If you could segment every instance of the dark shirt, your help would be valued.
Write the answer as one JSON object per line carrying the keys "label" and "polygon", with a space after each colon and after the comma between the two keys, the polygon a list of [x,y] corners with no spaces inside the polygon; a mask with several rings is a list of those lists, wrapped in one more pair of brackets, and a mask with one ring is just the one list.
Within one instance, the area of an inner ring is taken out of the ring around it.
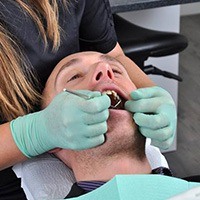
{"label": "dark shirt", "polygon": [[[107,182],[97,181],[84,181],[80,182],[74,183],[69,193],[65,198],[66,199],[74,197],[77,197],[87,193],[95,189],[96,189],[106,183]],[[158,167],[160,168],[153,169],[151,173],[152,174],[157,174],[169,176],[172,176],[172,173],[170,169],[163,167]]]}
{"label": "dark shirt", "polygon": [[[63,58],[68,55],[76,52],[89,50],[98,51],[103,53],[107,53],[115,47],[117,41],[108,0],[77,0],[69,1],[68,10],[64,9],[59,0],[58,0],[59,10],[59,23],[62,29],[61,38],[61,45],[57,52],[52,52],[52,45],[50,42],[46,51],[44,51],[44,43],[40,37],[37,27],[27,13],[26,15],[14,0],[0,0],[0,23],[12,33],[24,54],[33,67],[41,85],[38,89],[42,90],[48,77],[57,63]],[[17,196],[17,190],[21,193],[20,182],[13,173],[12,168],[0,172],[0,199],[19,199],[24,199]],[[11,190],[15,187],[15,191],[15,192]],[[15,186],[11,185],[15,183]]]}
{"label": "dark shirt", "polygon": [[21,179],[18,179],[12,169],[13,168],[8,168],[0,172],[0,200],[25,200],[27,199],[25,194],[22,188],[21,187]]}
{"label": "dark shirt", "polygon": [[55,66],[60,60],[66,56],[76,52],[89,50],[102,52],[103,53],[107,53],[115,47],[117,41],[111,11],[108,0],[77,0],[69,1],[68,6],[68,10],[64,9],[60,2],[63,1],[58,0],[59,8],[59,23],[63,31],[61,33],[61,45],[57,52],[52,52],[52,46],[50,42],[46,51],[44,51],[44,42],[40,37],[36,26],[28,15],[22,12],[21,8],[17,7],[16,1],[10,0],[1,0],[0,5],[0,20],[6,27],[16,38],[21,48],[33,66],[43,86]]}

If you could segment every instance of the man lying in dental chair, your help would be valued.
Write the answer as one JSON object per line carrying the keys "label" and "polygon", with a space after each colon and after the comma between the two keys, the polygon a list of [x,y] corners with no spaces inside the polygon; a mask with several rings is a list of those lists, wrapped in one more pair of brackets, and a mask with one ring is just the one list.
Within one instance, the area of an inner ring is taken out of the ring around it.
{"label": "man lying in dental chair", "polygon": [[[131,107],[130,93],[136,89],[136,87],[129,77],[121,63],[106,55],[95,52],[82,52],[67,57],[59,63],[48,79],[43,95],[43,108],[47,107],[52,100],[57,94],[64,95],[63,89],[76,91],[91,97],[86,100],[81,97],[76,95],[64,97],[70,104],[73,108],[74,102],[83,109],[77,113],[71,113],[72,117],[76,114],[78,130],[84,126],[78,122],[82,121],[89,126],[94,126],[94,132],[96,122],[100,123],[106,119],[107,121],[107,128],[102,125],[102,129],[106,128],[105,141],[102,145],[94,148],[78,151],[66,149],[55,149],[53,152],[61,161],[71,168],[75,176],[76,181],[73,185],[70,191],[65,198],[70,198],[79,196],[88,193],[92,196],[85,196],[85,199],[97,199],[101,196],[101,199],[112,199],[113,192],[115,193],[118,189],[122,191],[127,190],[126,192],[131,194],[128,198],[132,199],[137,196],[141,199],[149,198],[148,190],[153,195],[153,199],[165,199],[190,188],[197,185],[192,183],[180,186],[185,181],[167,177],[163,180],[159,175],[173,176],[171,172],[168,168],[162,166],[152,169],[145,153],[145,144],[146,138],[139,132],[138,128],[133,119],[132,113],[128,111]],[[101,113],[102,118],[97,119],[93,114],[93,104],[96,96],[102,96],[102,98],[110,98],[110,104],[109,113],[100,109],[98,113]],[[125,188],[118,187],[113,190],[114,181],[118,182],[122,181]],[[98,188],[99,188],[99,197],[97,192],[94,197],[90,192]],[[103,185],[109,188],[105,196],[105,191],[99,187]],[[141,188],[141,182],[146,190]],[[89,138],[93,134],[88,133]],[[109,190],[112,194],[107,194]],[[120,174],[125,176],[116,176]],[[85,120],[78,120],[82,118]],[[167,188],[169,191],[165,192]],[[108,181],[109,184],[105,185]]]}
{"label": "man lying in dental chair", "polygon": [[[109,113],[105,112],[105,116],[108,126],[105,143],[95,148],[79,151],[60,149],[54,154],[63,161],[68,166],[73,170],[77,182],[73,185],[72,189],[67,197],[71,197],[86,193],[102,185],[107,181],[111,179],[117,174],[162,174],[171,175],[171,171],[166,168],[159,168],[152,170],[145,154],[145,137],[139,133],[136,125],[133,120],[132,114],[124,109],[124,106],[130,106],[124,103],[130,98],[130,93],[136,89],[135,85],[133,83],[129,78],[123,66],[118,62],[105,55],[94,52],[86,52],[84,53],[79,53],[65,58],[65,64],[63,63],[58,71],[58,68],[52,73],[47,82],[44,92],[44,102],[43,106],[45,107],[50,103],[54,96],[61,92],[64,88],[72,90],[82,90],[82,93],[89,95],[94,95],[89,91],[99,91],[95,95],[101,95],[105,98],[110,98],[112,108],[109,109]],[[81,108],[82,112],[77,113],[77,125],[78,123],[79,117],[83,117],[86,124],[88,123],[92,126],[97,119],[92,115],[93,105],[93,101],[95,101],[95,97],[85,101],[84,99],[75,95],[70,95],[66,97],[66,101],[71,102],[71,107],[76,100]],[[93,120],[90,119],[90,115],[84,115],[84,112],[91,113]],[[100,124],[105,119],[98,119]],[[115,107],[120,98],[121,102]],[[102,130],[106,127],[102,126]],[[74,62],[71,60],[77,60]]]}
{"label": "man lying in dental chair", "polygon": [[[68,56],[61,61],[56,67],[48,79],[43,95],[43,99],[42,108],[47,107],[56,95],[62,95],[68,103],[68,112],[74,112],[77,120],[77,127],[70,132],[76,133],[76,129],[82,130],[85,125],[93,127],[93,131],[97,131],[95,124],[102,124],[102,129],[105,129],[105,142],[101,145],[94,148],[83,150],[56,149],[50,152],[60,159],[59,164],[63,167],[62,174],[65,169],[60,161],[66,164],[73,172],[75,176],[75,182],[70,191],[61,191],[63,196],[46,196],[45,199],[60,198],[67,198],[76,197],[90,192],[105,184],[119,174],[127,175],[131,174],[131,180],[133,180],[135,174],[140,174],[147,175],[147,181],[143,182],[145,189],[145,182],[149,184],[148,180],[152,180],[152,184],[156,184],[156,180],[151,178],[153,174],[157,174],[158,178],[162,175],[172,176],[171,172],[168,168],[167,162],[159,162],[159,166],[153,165],[147,157],[148,151],[145,153],[145,146],[146,138],[140,133],[136,124],[133,119],[133,114],[131,111],[131,100],[130,93],[136,89],[135,85],[130,79],[122,64],[107,55],[95,52],[83,52]],[[99,113],[101,113],[101,117],[93,115],[94,104],[95,98],[100,96],[108,100],[110,107],[108,112],[104,110],[99,105]],[[75,91],[90,96],[87,100],[79,96],[63,90],[63,89]],[[33,160],[23,163],[24,169],[31,169],[27,166],[33,165]],[[166,192],[167,198],[175,194],[185,190],[181,190],[172,193]],[[28,188],[30,193],[34,196],[35,190]],[[57,183],[55,179],[44,185],[47,189],[50,182],[52,181]],[[101,122],[107,120],[107,127]],[[155,196],[159,194],[159,189],[156,190]],[[90,138],[90,132],[85,136]],[[162,179],[158,179],[160,182],[162,188]],[[62,183],[61,185],[65,185],[65,179]],[[52,128],[56,128],[56,125],[52,125]],[[141,178],[137,176],[137,182]],[[48,173],[53,174],[53,170]],[[30,182],[33,182],[34,176]],[[52,161],[56,158],[52,157]],[[142,190],[140,187],[142,198]],[[75,109],[75,104],[78,109]],[[81,120],[84,124],[80,123]],[[35,185],[38,186],[35,181]],[[166,187],[166,183],[163,186]]]}

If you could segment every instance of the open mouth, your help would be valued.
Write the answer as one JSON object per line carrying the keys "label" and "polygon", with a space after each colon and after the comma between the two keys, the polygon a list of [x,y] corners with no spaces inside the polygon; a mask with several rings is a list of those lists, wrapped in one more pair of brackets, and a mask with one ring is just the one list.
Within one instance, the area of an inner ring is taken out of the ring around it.
{"label": "open mouth", "polygon": [[124,105],[126,100],[116,92],[113,90],[109,90],[105,91],[102,93],[108,95],[111,101],[111,105],[109,109],[124,109]]}

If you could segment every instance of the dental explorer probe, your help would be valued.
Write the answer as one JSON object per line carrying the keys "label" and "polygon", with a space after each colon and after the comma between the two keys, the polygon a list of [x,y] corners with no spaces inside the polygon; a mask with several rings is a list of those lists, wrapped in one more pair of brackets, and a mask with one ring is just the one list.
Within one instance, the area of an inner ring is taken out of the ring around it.
{"label": "dental explorer probe", "polygon": [[71,90],[64,88],[63,91],[70,93],[74,95],[78,96],[87,100],[88,100],[92,98],[88,95],[78,92],[77,91]]}
{"label": "dental explorer probe", "polygon": [[[78,96],[87,100],[91,99],[91,97],[90,96],[76,91],[72,90],[71,90],[64,88],[63,91],[70,93],[74,95]],[[111,105],[112,108],[116,108],[121,102],[121,99],[118,99],[118,102],[115,103],[115,105]]]}

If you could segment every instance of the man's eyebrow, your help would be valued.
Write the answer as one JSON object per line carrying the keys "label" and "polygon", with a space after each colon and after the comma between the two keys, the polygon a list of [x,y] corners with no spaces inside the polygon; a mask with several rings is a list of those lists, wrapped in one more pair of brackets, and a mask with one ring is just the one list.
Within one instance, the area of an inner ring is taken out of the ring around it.
{"label": "man's eyebrow", "polygon": [[72,59],[63,65],[59,70],[55,78],[55,85],[56,83],[58,78],[62,71],[69,67],[73,65],[81,62],[81,59],[79,58],[76,58]]}
{"label": "man's eyebrow", "polygon": [[64,64],[60,69],[58,73],[58,74],[66,68],[74,64],[81,62],[81,59],[77,58],[75,58],[71,60]]}

